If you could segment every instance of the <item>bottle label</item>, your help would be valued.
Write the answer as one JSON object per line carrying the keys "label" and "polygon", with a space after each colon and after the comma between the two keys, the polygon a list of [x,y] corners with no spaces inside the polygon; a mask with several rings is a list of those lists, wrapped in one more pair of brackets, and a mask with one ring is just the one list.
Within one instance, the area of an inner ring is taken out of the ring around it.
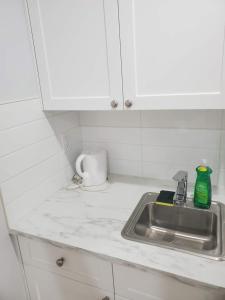
{"label": "bottle label", "polygon": [[201,203],[207,204],[208,200],[208,192],[207,185],[203,183],[198,183],[196,189],[196,191],[197,201]]}

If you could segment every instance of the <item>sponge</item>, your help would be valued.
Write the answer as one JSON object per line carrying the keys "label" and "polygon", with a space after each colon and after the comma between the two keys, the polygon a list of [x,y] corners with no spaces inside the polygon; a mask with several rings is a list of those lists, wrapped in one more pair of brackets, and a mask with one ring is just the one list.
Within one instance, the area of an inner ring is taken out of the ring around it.
{"label": "sponge", "polygon": [[173,206],[174,204],[173,205],[173,200],[175,193],[176,192],[171,191],[161,190],[156,200],[156,203],[159,204],[169,206]]}

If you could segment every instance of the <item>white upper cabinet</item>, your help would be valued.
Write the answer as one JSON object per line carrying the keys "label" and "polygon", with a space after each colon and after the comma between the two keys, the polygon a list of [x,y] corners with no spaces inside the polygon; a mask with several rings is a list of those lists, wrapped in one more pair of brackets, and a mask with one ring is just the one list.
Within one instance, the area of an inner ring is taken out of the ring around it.
{"label": "white upper cabinet", "polygon": [[122,69],[124,89],[124,102],[128,99],[133,102],[132,109],[190,109],[225,108],[225,68],[223,64],[224,48],[225,6],[225,0],[119,0],[119,10],[122,59]]}
{"label": "white upper cabinet", "polygon": [[224,56],[225,0],[91,0],[28,0],[44,105],[44,109],[55,110],[89,110],[132,109],[225,109],[225,75]]}
{"label": "white upper cabinet", "polygon": [[24,0],[17,0],[13,1],[0,1],[0,105],[6,103],[34,99],[40,97],[37,75],[37,71],[35,66],[35,62],[33,48],[28,15],[27,8]]}
{"label": "white upper cabinet", "polygon": [[117,105],[117,109],[123,109],[122,89],[121,66],[119,31],[118,9],[117,0],[28,0],[35,48],[37,57],[39,74],[44,105],[44,109],[55,110],[103,110],[112,109],[111,103],[114,99]]}

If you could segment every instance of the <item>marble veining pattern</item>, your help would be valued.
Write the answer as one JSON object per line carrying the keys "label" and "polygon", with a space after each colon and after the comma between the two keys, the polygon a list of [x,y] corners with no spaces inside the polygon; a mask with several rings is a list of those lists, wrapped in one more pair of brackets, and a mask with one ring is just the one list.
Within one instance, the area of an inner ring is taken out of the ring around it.
{"label": "marble veining pattern", "polygon": [[52,242],[59,243],[62,245],[82,249],[108,258],[114,261],[118,261],[130,264],[140,268],[149,268],[162,271],[167,272],[176,276],[181,276],[193,280],[197,280],[206,284],[211,284],[225,288],[225,261],[215,261],[181,252],[126,240],[121,235],[121,231],[126,222],[143,194],[149,191],[156,192],[164,188],[168,188],[168,185],[162,185],[162,182],[155,180],[144,180],[137,178],[119,176],[115,176],[111,178],[109,187],[105,191],[97,192],[91,192],[80,190],[71,190],[63,189],[59,191],[49,199],[45,201],[38,207],[34,209],[18,222],[11,225],[11,231],[35,237],[39,237]]}

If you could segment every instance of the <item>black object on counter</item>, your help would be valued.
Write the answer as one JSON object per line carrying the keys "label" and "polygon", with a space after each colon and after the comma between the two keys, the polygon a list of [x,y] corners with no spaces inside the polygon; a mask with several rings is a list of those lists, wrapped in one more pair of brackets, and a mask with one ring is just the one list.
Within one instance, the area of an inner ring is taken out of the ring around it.
{"label": "black object on counter", "polygon": [[173,204],[173,200],[175,193],[176,192],[163,190],[161,191],[160,192],[156,201],[157,202],[164,203]]}

